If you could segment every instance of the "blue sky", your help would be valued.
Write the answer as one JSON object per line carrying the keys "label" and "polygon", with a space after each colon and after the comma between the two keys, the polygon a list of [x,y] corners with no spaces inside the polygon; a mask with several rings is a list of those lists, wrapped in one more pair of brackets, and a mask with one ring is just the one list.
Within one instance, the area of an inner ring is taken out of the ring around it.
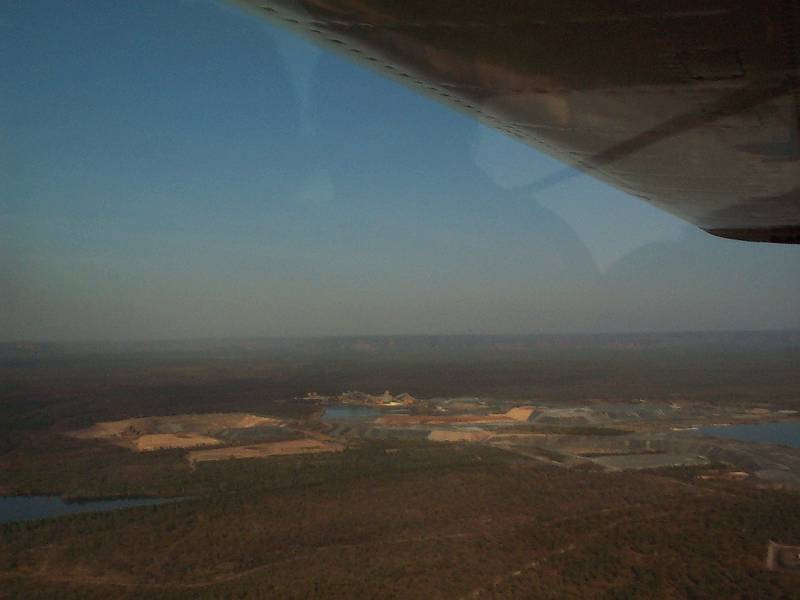
{"label": "blue sky", "polygon": [[348,64],[236,8],[210,1],[69,2],[11,1],[1,18],[0,105],[0,339],[123,339],[228,336],[423,333],[509,333],[784,328],[800,326],[800,265],[797,248],[739,243],[714,238],[587,176],[578,176],[533,195],[526,188],[562,167],[558,162],[381,77]]}

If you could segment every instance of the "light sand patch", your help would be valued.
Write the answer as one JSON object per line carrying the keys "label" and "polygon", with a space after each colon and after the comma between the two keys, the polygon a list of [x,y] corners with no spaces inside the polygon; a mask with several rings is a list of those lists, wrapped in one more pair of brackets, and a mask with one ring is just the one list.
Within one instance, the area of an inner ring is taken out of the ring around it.
{"label": "light sand patch", "polygon": [[527,422],[536,409],[533,407],[517,407],[511,409],[505,413],[506,416],[517,421]]}
{"label": "light sand patch", "polygon": [[427,438],[431,441],[440,442],[478,442],[486,440],[492,435],[490,432],[481,430],[432,430]]}
{"label": "light sand patch", "polygon": [[195,434],[147,434],[139,437],[131,442],[133,449],[140,452],[174,448],[191,448],[201,446],[219,445],[221,442],[217,439],[212,437]]}
{"label": "light sand patch", "polygon": [[220,460],[246,458],[265,458],[273,456],[305,454],[328,452],[341,452],[346,448],[343,444],[336,442],[324,441],[316,439],[302,439],[277,442],[269,442],[244,446],[192,451],[187,454],[187,460],[193,464],[198,462]]}
{"label": "light sand patch", "polygon": [[217,445],[223,442],[214,437],[214,433],[232,429],[246,429],[259,426],[281,426],[285,423],[279,419],[243,413],[206,413],[196,414],[133,418],[115,421],[100,422],[86,429],[70,432],[71,436],[81,439],[93,439],[102,440],[137,451],[148,451],[163,448],[185,448],[208,445]]}

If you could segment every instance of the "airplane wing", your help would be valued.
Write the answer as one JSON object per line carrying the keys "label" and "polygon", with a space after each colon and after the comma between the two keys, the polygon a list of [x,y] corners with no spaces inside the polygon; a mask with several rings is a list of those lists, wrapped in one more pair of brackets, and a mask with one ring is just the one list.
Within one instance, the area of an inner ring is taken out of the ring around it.
{"label": "airplane wing", "polygon": [[784,0],[460,0],[236,0],[257,13],[351,59],[464,112],[565,162],[568,168],[535,184],[539,190],[572,176],[574,169],[586,172],[718,236],[759,242],[800,243],[800,2]]}

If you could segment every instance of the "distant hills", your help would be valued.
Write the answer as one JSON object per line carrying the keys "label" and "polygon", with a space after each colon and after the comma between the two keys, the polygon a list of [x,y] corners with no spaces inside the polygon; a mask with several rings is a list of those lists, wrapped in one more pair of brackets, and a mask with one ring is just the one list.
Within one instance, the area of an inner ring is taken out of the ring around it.
{"label": "distant hills", "polygon": [[200,339],[182,340],[65,342],[31,342],[25,341],[0,343],[0,359],[68,355],[101,354],[209,354],[218,357],[237,357],[250,354],[351,354],[362,355],[423,353],[498,352],[502,353],[552,349],[629,349],[695,347],[699,346],[754,347],[800,347],[800,330],[778,331],[698,332],[602,334],[524,335],[425,335],[274,338]]}

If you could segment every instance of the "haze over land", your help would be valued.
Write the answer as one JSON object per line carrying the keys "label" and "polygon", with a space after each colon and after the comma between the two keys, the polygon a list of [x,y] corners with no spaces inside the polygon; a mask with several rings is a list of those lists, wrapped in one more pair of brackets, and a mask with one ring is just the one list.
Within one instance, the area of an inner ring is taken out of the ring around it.
{"label": "haze over land", "polygon": [[[0,598],[26,599],[419,598],[800,598],[800,445],[778,443],[800,426],[800,247],[749,244],[714,238],[585,176],[531,193],[561,165],[402,88],[343,63],[226,4],[203,0],[75,3],[32,0],[13,3],[1,15],[0,92],[0,354],[0,494],[6,506],[92,499],[152,505],[87,515],[30,512],[27,520],[0,514]],[[752,437],[719,439],[705,427],[746,423]]]}
{"label": "haze over land", "polygon": [[180,500],[161,505],[0,526],[0,583],[11,598],[285,598],[420,597],[587,598],[794,598],[797,584],[796,548],[800,535],[800,448],[709,437],[694,428],[710,424],[782,422],[786,427],[798,425],[800,332],[725,333],[570,336],[417,336],[133,342],[0,344],[0,494],[85,498],[154,497]]}

